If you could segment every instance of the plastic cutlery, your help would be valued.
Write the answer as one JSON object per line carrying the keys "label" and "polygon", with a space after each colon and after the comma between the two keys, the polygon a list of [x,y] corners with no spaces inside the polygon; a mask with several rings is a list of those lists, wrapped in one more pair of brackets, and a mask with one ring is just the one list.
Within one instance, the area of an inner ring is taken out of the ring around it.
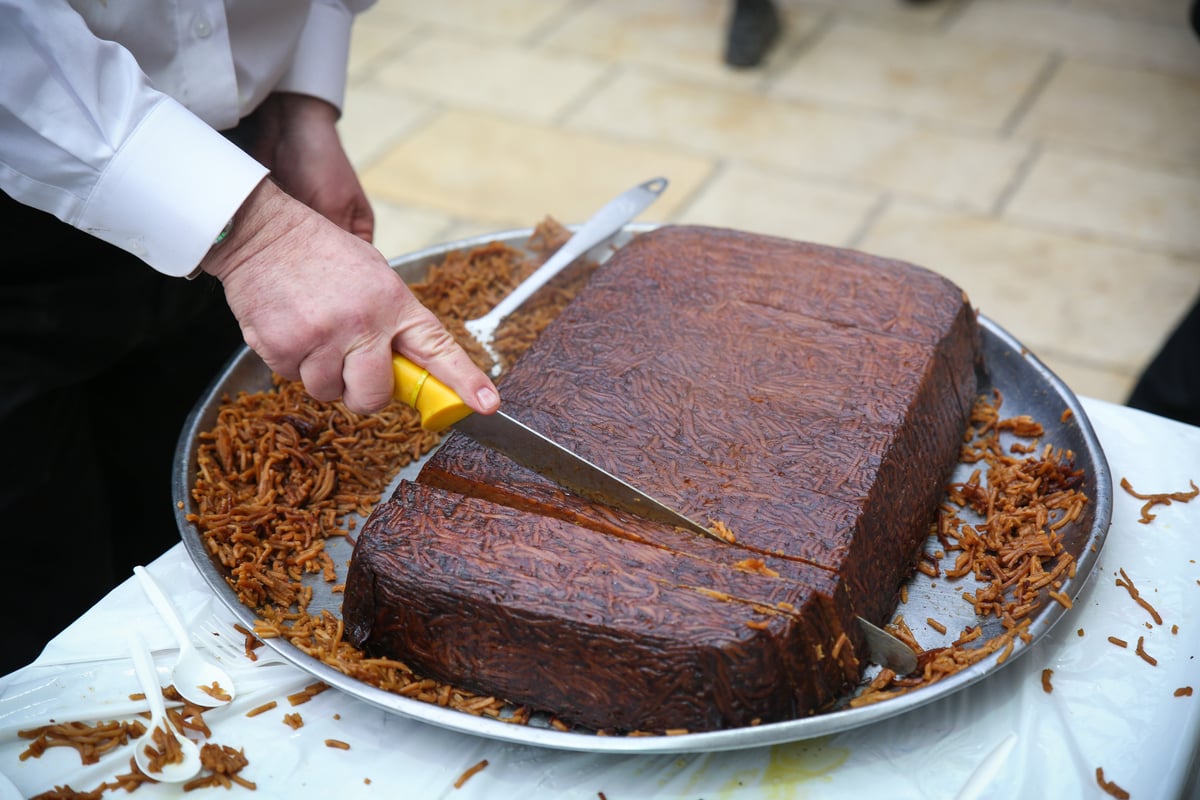
{"label": "plastic cutlery", "polygon": [[[147,733],[136,741],[134,756],[138,768],[146,775],[157,780],[170,783],[184,782],[197,775],[201,768],[200,753],[195,743],[177,731],[167,717],[162,691],[150,653],[141,639],[134,631],[128,634],[130,654],[133,660],[137,677],[150,706],[151,718]],[[155,729],[161,729],[166,735],[175,738],[181,751],[181,759],[173,763],[153,764],[147,749],[152,743]]]}
{"label": "plastic cutlery", "polygon": [[[235,689],[232,678],[226,671],[208,659],[196,649],[176,609],[162,589],[144,567],[136,566],[133,571],[145,593],[168,626],[178,643],[179,653],[172,671],[172,680],[176,690],[185,699],[197,705],[212,707],[225,705],[235,697]],[[224,698],[215,697],[214,684],[225,694]],[[205,686],[209,691],[200,688]]]}
{"label": "plastic cutlery", "polygon": [[201,634],[200,640],[202,647],[207,650],[218,660],[234,669],[289,663],[286,658],[267,645],[255,648],[253,658],[247,656],[244,636],[234,630],[232,623],[224,621],[215,615],[210,615],[197,621],[196,625]]}

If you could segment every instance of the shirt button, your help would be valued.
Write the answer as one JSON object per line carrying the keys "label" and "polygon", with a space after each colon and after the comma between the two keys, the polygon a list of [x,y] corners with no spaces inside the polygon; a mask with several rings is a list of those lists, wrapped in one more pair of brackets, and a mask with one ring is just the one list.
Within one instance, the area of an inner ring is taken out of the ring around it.
{"label": "shirt button", "polygon": [[193,24],[193,33],[199,38],[206,38],[211,35],[212,31],[211,25],[207,19],[200,17],[195,20]]}

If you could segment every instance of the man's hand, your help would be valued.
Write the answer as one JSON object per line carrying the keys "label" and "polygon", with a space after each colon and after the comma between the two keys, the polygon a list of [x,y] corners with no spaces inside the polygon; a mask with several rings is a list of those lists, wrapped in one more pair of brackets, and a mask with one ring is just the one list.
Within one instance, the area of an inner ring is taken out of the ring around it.
{"label": "man's hand", "polygon": [[373,241],[374,221],[371,207],[337,134],[338,109],[322,100],[302,94],[274,93],[255,112],[257,135],[250,154],[271,170],[276,183],[290,195],[329,219],[343,229],[369,242]]}
{"label": "man's hand", "polygon": [[496,389],[430,311],[420,304],[378,251],[265,180],[250,196],[236,215],[230,235],[207,255],[200,267],[222,281],[229,306],[240,323],[247,344],[276,372],[289,379],[300,378],[313,398],[326,401],[341,397],[348,408],[361,414],[376,411],[391,401],[393,378],[391,362],[393,352],[401,353],[442,380],[476,411],[490,413],[500,405]]}

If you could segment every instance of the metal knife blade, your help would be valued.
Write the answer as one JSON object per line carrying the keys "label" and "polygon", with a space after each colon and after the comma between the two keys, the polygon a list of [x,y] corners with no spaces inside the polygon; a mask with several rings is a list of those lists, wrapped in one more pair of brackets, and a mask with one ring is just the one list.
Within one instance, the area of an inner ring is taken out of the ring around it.
{"label": "metal knife blade", "polygon": [[680,527],[725,541],[708,529],[563,446],[501,411],[488,415],[472,414],[452,426],[486,447],[496,450],[564,487],[595,502],[625,510],[638,516]]}
{"label": "metal knife blade", "polygon": [[395,379],[394,397],[420,411],[423,428],[437,431],[451,426],[483,445],[500,452],[573,492],[596,502],[624,510],[644,518],[680,527],[725,542],[721,536],[631,485],[502,411],[487,415],[476,414],[451,390],[423,369],[402,356],[393,357]]}
{"label": "metal knife blade", "polygon": [[[424,428],[436,431],[452,426],[487,447],[500,451],[522,465],[593,501],[625,510],[645,518],[681,527],[726,543],[722,537],[615,476],[502,411],[489,415],[477,415],[448,387],[422,368],[400,355],[394,355],[394,397],[419,411]],[[871,660],[902,675],[909,674],[917,668],[916,654],[894,635],[858,616]]]}

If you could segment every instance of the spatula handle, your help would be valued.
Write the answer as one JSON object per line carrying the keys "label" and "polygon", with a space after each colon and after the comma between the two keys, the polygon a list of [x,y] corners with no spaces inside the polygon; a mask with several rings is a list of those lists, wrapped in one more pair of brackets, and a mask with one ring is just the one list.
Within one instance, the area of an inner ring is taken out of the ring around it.
{"label": "spatula handle", "polygon": [[563,269],[589,250],[611,237],[658,198],[669,184],[665,177],[657,177],[635,186],[612,199],[590,219],[557,251],[540,267],[483,317],[465,322],[468,331],[478,339],[491,337],[491,333],[502,320],[518,308],[534,293]]}

